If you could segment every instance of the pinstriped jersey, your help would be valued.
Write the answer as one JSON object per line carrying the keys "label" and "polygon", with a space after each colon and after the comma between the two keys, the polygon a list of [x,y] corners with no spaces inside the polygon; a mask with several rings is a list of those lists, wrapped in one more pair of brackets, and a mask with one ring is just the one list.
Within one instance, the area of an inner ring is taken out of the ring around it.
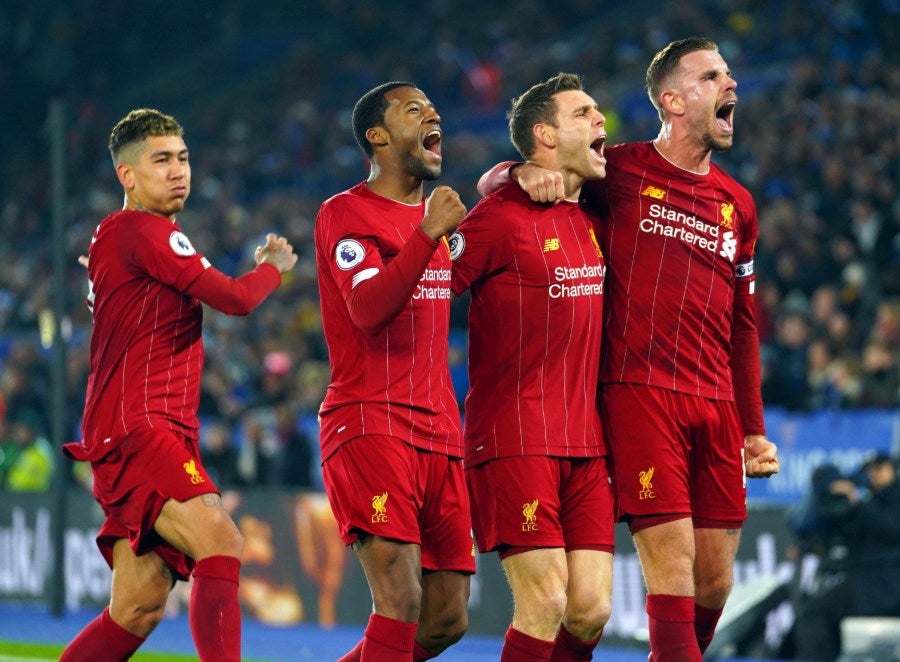
{"label": "pinstriped jersey", "polygon": [[683,170],[666,161],[649,141],[608,147],[605,152],[608,160],[606,180],[587,182],[584,191],[603,219],[602,245],[607,257],[608,295],[605,318],[605,342],[600,381],[640,383],[714,399],[734,400],[730,365],[732,312],[735,292],[752,293],[754,283],[753,258],[758,229],[756,207],[748,191],[714,163],[703,176]]}
{"label": "pinstriped jersey", "polygon": [[599,364],[605,264],[591,220],[578,203],[567,202],[551,205],[532,203],[516,184],[507,185],[480,201],[449,240],[454,258],[452,288],[458,294],[470,288],[469,333],[469,390],[465,402],[464,435],[467,467],[498,457],[520,455],[542,455],[562,457],[591,457],[606,454],[595,403]]}
{"label": "pinstriped jersey", "polygon": [[450,308],[450,257],[446,241],[436,248],[408,303],[393,320],[375,335],[362,331],[350,318],[346,298],[357,284],[381,270],[410,241],[424,216],[425,204],[409,205],[380,196],[361,183],[323,202],[317,218],[315,232],[316,254],[323,328],[331,365],[331,380],[319,412],[322,458],[326,459],[343,443],[361,435],[392,435],[420,448],[461,458],[462,452],[460,415],[448,367],[448,339]]}
{"label": "pinstriped jersey", "polygon": [[90,349],[90,367],[83,424],[85,459],[97,459],[119,443],[135,427],[166,426],[193,435],[199,427],[197,417],[204,352],[201,335],[202,307],[198,300],[183,293],[210,264],[193,247],[176,222],[144,211],[125,210],[111,214],[100,223],[93,237],[89,252],[90,296],[94,319]]}

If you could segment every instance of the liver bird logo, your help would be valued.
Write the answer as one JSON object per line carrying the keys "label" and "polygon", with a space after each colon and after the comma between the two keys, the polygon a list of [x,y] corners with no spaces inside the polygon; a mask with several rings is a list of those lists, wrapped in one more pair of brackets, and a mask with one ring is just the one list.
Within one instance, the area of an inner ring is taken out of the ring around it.
{"label": "liver bird logo", "polygon": [[730,203],[724,202],[720,204],[720,208],[722,217],[721,225],[727,229],[733,229],[733,220],[734,204]]}
{"label": "liver bird logo", "polygon": [[652,466],[650,468],[639,472],[639,479],[641,486],[640,499],[651,499],[655,498],[655,494],[653,491],[652,479],[656,468]]}
{"label": "liver bird logo", "polygon": [[380,522],[387,522],[386,507],[386,502],[388,499],[388,494],[386,491],[380,495],[376,495],[372,497],[372,504],[373,510],[372,521],[373,523]]}
{"label": "liver bird logo", "polygon": [[196,467],[195,460],[191,459],[187,462],[183,463],[183,467],[190,478],[192,484],[197,484],[205,482],[205,480]]}
{"label": "liver bird logo", "polygon": [[525,518],[524,526],[529,527],[536,525],[536,512],[539,505],[539,500],[537,498],[531,502],[523,503],[522,510],[523,515]]}

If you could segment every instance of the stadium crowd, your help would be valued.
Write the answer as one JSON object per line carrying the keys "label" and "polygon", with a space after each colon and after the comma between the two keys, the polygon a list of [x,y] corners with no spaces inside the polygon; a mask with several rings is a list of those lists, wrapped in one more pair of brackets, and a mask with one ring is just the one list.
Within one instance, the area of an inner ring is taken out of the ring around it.
{"label": "stadium crowd", "polygon": [[[895,408],[900,402],[900,79],[900,5],[894,0],[795,0],[762,2],[711,0],[665,6],[641,0],[599,13],[589,0],[515,0],[501,11],[479,2],[374,3],[328,0],[310,15],[288,1],[201,3],[160,16],[152,6],[120,5],[98,13],[90,0],[65,3],[8,5],[0,10],[0,136],[4,146],[0,206],[0,358],[6,423],[0,428],[0,487],[14,488],[8,477],[20,444],[9,430],[31,426],[34,439],[47,439],[50,366],[47,311],[53,308],[47,101],[57,97],[65,102],[67,305],[67,430],[77,439],[88,366],[89,311],[82,303],[88,282],[78,262],[98,221],[121,205],[117,183],[110,173],[106,141],[113,119],[131,107],[154,106],[182,118],[193,165],[193,194],[179,222],[216,267],[232,275],[252,265],[252,250],[271,229],[290,238],[301,260],[277,293],[254,315],[239,319],[208,313],[204,329],[207,354],[201,410],[207,464],[223,484],[319,486],[315,415],[329,377],[321,332],[312,235],[317,208],[327,197],[363,179],[366,171],[350,131],[349,112],[359,93],[386,79],[412,80],[431,96],[444,120],[444,182],[456,188],[470,208],[476,201],[475,183],[485,169],[502,158],[514,158],[503,116],[515,91],[560,70],[581,72],[607,118],[611,144],[654,134],[657,120],[641,84],[648,56],[671,39],[696,34],[717,40],[739,83],[735,147],[716,160],[752,190],[759,209],[758,318],[763,349],[765,403],[795,410],[861,407]],[[465,394],[465,301],[456,304],[451,351],[458,398]],[[153,30],[120,32],[128,22],[153,25]]]}

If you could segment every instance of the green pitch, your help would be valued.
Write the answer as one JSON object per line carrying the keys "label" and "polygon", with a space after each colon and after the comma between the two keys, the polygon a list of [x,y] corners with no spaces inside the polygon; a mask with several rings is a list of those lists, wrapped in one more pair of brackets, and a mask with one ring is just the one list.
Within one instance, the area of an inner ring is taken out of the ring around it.
{"label": "green pitch", "polygon": [[[37,643],[0,641],[0,662],[57,662],[63,650],[64,645],[43,644]],[[136,662],[196,662],[197,656],[150,652],[137,652],[132,659]]]}

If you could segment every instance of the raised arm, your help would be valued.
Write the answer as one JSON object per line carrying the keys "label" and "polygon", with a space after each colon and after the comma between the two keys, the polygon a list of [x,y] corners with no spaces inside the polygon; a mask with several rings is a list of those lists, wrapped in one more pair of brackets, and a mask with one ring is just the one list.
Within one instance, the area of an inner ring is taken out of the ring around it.
{"label": "raised arm", "polygon": [[426,202],[424,217],[418,229],[396,256],[374,275],[359,282],[353,287],[345,301],[352,320],[363,331],[370,334],[377,334],[395,318],[408,303],[422,275],[442,237],[454,231],[465,215],[466,209],[455,190],[445,186],[437,186]]}
{"label": "raised arm", "polygon": [[266,245],[257,247],[255,253],[256,268],[238,278],[232,278],[212,267],[207,268],[187,289],[187,293],[219,311],[231,315],[247,315],[281,285],[281,274],[291,269],[296,264],[297,258],[291,246],[284,237],[277,237],[271,233],[267,235]]}

